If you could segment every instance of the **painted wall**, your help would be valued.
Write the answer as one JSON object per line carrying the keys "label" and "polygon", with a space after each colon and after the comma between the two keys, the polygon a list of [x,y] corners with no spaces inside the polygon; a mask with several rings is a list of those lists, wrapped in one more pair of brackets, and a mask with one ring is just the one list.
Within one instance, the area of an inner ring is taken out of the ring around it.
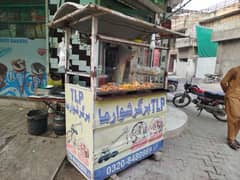
{"label": "painted wall", "polygon": [[46,48],[45,50],[46,40],[44,39],[37,39],[33,40],[26,38],[0,38],[0,95],[7,96],[18,96],[22,97],[32,95],[34,91],[34,89],[44,87],[46,86]]}
{"label": "painted wall", "polygon": [[217,56],[217,60],[219,64],[219,72],[217,73],[224,74],[229,70],[229,69],[233,67],[238,66],[240,65],[240,58],[239,60],[240,54],[240,50],[239,52],[240,46],[240,39],[236,40],[222,42],[219,42],[218,52]]}
{"label": "painted wall", "polygon": [[20,0],[16,1],[10,0],[1,0],[0,5],[0,76],[0,95],[5,96],[12,96],[25,97],[33,94],[34,90],[37,88],[42,88],[46,86],[46,43],[46,24],[45,26],[46,18],[46,0]]}
{"label": "painted wall", "polygon": [[195,74],[195,61],[191,59],[188,59],[187,62],[183,61],[181,61],[178,59],[176,63],[176,75],[183,78],[190,78],[194,76]]}
{"label": "painted wall", "polygon": [[240,1],[232,6],[230,6],[226,8],[220,9],[208,15],[205,19],[200,22],[200,24],[204,26],[209,27],[215,30],[220,31],[231,29],[235,28],[239,23],[236,23],[239,21],[240,15],[237,11],[239,11],[240,7]]}
{"label": "painted wall", "polygon": [[[196,60],[196,49],[193,47],[187,47],[183,48],[179,48],[178,51],[178,55],[177,60],[175,64],[176,69],[175,70],[177,76],[184,78],[190,78],[194,76],[195,74]],[[184,59],[185,61],[182,60]]]}
{"label": "painted wall", "polygon": [[[214,32],[212,38],[213,42],[218,42],[217,57],[217,62],[215,72],[223,75],[231,68],[240,64],[239,60],[240,54],[239,50],[240,46],[239,32],[239,25],[240,13],[238,12],[240,8],[240,2],[237,2],[231,6],[221,9],[212,14],[212,17],[207,17],[211,19],[209,21],[206,19],[207,20],[199,23],[204,26],[213,28]],[[213,17],[220,17],[214,19]],[[231,40],[229,39],[233,39],[233,36],[235,40]]]}
{"label": "painted wall", "polygon": [[213,74],[215,73],[216,61],[216,57],[204,57],[200,58],[200,56],[197,61],[196,77],[198,78],[202,78],[206,77],[203,75],[208,74]]}
{"label": "painted wall", "polygon": [[196,56],[195,48],[193,47],[187,47],[185,48],[179,48],[178,51],[179,56],[178,56],[180,59],[185,58],[191,59]]}

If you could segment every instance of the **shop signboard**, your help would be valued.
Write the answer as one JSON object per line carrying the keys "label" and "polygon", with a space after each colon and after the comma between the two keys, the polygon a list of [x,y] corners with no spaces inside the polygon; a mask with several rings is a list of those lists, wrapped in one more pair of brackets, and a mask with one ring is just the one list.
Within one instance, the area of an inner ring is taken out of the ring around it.
{"label": "shop signboard", "polygon": [[93,165],[92,161],[93,157],[93,133],[92,129],[93,125],[93,115],[92,111],[93,107],[93,94],[90,89],[81,87],[78,85],[69,84],[65,84],[65,97],[66,119],[67,119],[66,126],[66,143],[67,155],[68,159],[86,178],[91,179],[93,178],[92,173],[93,169]]}
{"label": "shop signboard", "polygon": [[152,95],[139,96],[131,96],[127,98],[112,98],[101,100],[94,99],[94,95],[90,89],[82,87],[78,85],[66,84],[65,86],[66,102],[65,106],[66,110],[66,138],[67,156],[69,161],[88,179],[96,179],[100,180],[110,176],[151,155],[163,147],[163,142],[165,127],[166,97],[164,93],[156,93]]}
{"label": "shop signboard", "polygon": [[115,99],[104,99],[104,101],[95,101],[94,142],[94,179],[103,179],[122,170],[151,155],[155,152],[161,149],[163,145],[163,141],[166,106],[166,98],[165,94],[158,93],[153,95],[125,97],[124,99],[120,97]]}

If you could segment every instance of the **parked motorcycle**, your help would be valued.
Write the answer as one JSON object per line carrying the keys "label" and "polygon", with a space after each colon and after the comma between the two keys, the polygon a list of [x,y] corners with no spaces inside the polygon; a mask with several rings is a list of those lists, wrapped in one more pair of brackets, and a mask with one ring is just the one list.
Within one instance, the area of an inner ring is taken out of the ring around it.
{"label": "parked motorcycle", "polygon": [[207,83],[212,83],[219,82],[221,79],[221,75],[219,74],[205,74],[204,82]]}
{"label": "parked motorcycle", "polygon": [[169,92],[173,92],[177,90],[178,84],[178,80],[170,78],[168,78],[168,87],[167,85]]}
{"label": "parked motorcycle", "polygon": [[[222,93],[218,93],[207,91],[205,91],[197,86],[198,85],[194,85],[191,83],[185,83],[184,85],[184,89],[185,89],[183,93],[176,93],[173,99],[173,104],[177,107],[185,107],[191,103],[192,102],[196,105],[198,112],[199,110],[199,116],[203,109],[204,110],[212,114],[217,120],[222,121],[226,121],[226,117],[224,101],[224,94]],[[192,98],[190,95],[191,94],[198,96],[192,100]]]}

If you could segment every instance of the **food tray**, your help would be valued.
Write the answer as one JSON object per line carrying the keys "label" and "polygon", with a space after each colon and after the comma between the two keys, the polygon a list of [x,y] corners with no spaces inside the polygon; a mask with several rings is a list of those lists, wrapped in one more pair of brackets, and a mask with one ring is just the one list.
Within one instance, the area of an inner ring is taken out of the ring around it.
{"label": "food tray", "polygon": [[123,95],[134,94],[143,93],[147,93],[160,91],[167,92],[167,90],[163,88],[157,87],[153,87],[155,88],[145,89],[129,90],[124,90],[114,91],[110,91],[104,92],[100,91],[100,88],[97,88],[97,95],[100,96],[108,96]]}

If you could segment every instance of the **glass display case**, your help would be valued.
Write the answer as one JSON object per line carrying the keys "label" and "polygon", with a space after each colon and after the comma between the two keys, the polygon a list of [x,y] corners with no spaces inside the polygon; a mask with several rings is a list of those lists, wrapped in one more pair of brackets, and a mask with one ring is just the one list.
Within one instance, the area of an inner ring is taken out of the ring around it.
{"label": "glass display case", "polygon": [[136,91],[142,91],[151,90],[164,89],[165,75],[165,66],[161,64],[160,56],[156,56],[156,52],[160,53],[160,49],[153,49],[145,47],[129,45],[125,44],[109,43],[103,42],[100,41],[100,45],[99,60],[97,70],[98,84],[97,95],[104,95],[111,94],[126,93]]}

